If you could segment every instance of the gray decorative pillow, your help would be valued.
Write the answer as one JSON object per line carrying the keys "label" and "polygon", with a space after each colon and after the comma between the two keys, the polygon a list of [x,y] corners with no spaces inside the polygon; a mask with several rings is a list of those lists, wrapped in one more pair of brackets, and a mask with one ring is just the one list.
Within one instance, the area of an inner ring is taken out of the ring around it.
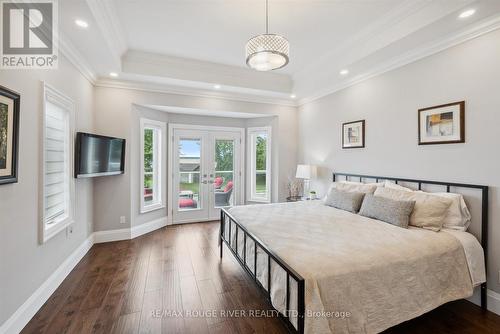
{"label": "gray decorative pillow", "polygon": [[383,197],[375,196],[371,194],[367,194],[364,198],[359,214],[363,216],[380,220],[403,228],[407,228],[409,223],[410,217],[415,205],[415,201],[399,201]]}
{"label": "gray decorative pillow", "polygon": [[363,202],[364,193],[358,192],[344,191],[333,188],[329,192],[325,200],[325,204],[336,208],[356,213],[358,212],[362,202]]}

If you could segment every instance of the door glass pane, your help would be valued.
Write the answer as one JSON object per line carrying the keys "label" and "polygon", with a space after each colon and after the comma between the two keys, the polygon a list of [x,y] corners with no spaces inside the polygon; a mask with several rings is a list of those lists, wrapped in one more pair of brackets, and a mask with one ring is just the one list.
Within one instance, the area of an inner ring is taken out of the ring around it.
{"label": "door glass pane", "polygon": [[215,201],[215,207],[222,207],[234,205],[234,197],[233,193],[234,183],[234,140],[216,139],[215,142],[215,176],[213,181]]}
{"label": "door glass pane", "polygon": [[191,210],[201,208],[200,197],[200,177],[201,163],[200,165],[201,157],[201,139],[180,139],[179,142],[178,152],[179,156],[179,177],[180,181],[179,186],[179,205],[179,210]]}
{"label": "door glass pane", "polygon": [[256,171],[255,180],[256,181],[255,188],[256,195],[259,197],[267,197],[267,191],[266,180],[267,176],[266,174],[267,164],[266,160],[267,154],[267,134],[258,134],[255,138],[255,167]]}

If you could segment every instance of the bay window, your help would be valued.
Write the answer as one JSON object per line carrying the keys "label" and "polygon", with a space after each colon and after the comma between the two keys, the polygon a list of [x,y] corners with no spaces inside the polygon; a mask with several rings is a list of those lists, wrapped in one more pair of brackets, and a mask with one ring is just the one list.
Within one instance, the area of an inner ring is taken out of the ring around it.
{"label": "bay window", "polygon": [[258,202],[271,202],[271,127],[262,127],[260,128],[248,128],[249,178],[249,201]]}
{"label": "bay window", "polygon": [[141,168],[141,211],[142,213],[158,209],[164,207],[162,188],[162,161],[163,151],[162,142],[165,135],[165,123],[146,119],[141,119]]}

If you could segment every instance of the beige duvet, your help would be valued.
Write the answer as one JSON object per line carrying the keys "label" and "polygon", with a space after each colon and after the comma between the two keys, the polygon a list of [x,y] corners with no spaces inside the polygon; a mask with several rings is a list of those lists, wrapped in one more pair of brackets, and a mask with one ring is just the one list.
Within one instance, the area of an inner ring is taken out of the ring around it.
{"label": "beige duvet", "polygon": [[[417,229],[405,229],[323,205],[322,201],[234,207],[228,211],[244,226],[302,276],[306,281],[306,310],[305,333],[376,333],[429,311],[446,302],[471,296],[473,289],[463,248],[457,239],[448,233]],[[286,283],[284,271],[272,263],[271,297],[274,307],[283,312],[285,308]],[[267,289],[267,258],[264,253],[259,251],[257,275]],[[247,264],[253,271],[253,242],[247,242]],[[290,309],[296,310],[296,284],[291,284],[292,297]],[[237,251],[243,258],[243,249],[241,241]],[[232,235],[234,241],[235,235],[233,227]],[[296,326],[296,318],[291,320]],[[240,231],[239,240],[243,237]]]}

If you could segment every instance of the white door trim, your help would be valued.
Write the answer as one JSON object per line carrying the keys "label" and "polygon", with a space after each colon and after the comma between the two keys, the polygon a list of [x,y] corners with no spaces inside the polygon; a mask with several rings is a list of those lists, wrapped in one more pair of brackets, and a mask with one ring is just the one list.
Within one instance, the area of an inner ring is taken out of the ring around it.
{"label": "white door trim", "polygon": [[205,130],[227,132],[239,132],[241,140],[240,149],[240,157],[241,161],[240,166],[240,203],[236,203],[236,205],[245,203],[245,186],[246,182],[245,165],[246,167],[245,158],[246,151],[245,138],[245,128],[197,125],[173,123],[168,123],[168,132],[167,136],[168,140],[168,150],[167,154],[168,160],[167,164],[168,168],[166,180],[167,180],[167,202],[168,208],[167,213],[167,225],[173,225],[173,180],[174,176],[173,161],[173,147],[174,137],[173,133],[175,129],[196,130]]}

